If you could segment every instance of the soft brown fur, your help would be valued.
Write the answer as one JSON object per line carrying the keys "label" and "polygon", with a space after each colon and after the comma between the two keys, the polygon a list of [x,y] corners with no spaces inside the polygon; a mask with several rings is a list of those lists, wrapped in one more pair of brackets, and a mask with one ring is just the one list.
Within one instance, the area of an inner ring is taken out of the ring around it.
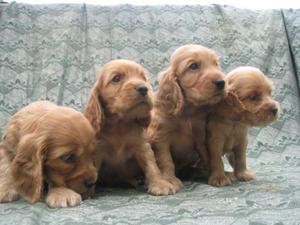
{"label": "soft brown fur", "polygon": [[[223,186],[231,184],[236,178],[241,181],[248,181],[254,179],[253,173],[247,168],[246,163],[247,134],[248,128],[254,126],[263,127],[274,121],[278,118],[280,108],[279,103],[272,99],[271,95],[273,86],[272,81],[265,76],[260,70],[252,67],[239,67],[228,74],[225,79],[228,84],[229,93],[226,99],[224,99],[210,116],[208,123],[208,145],[210,156],[210,160],[211,174],[209,180],[209,184],[215,186]],[[231,165],[234,169],[234,176],[225,176],[222,157],[225,153]]]}
{"label": "soft brown fur", "polygon": [[[155,161],[154,155],[150,146],[146,141],[144,135],[144,128],[147,127],[150,121],[150,112],[152,108],[153,96],[150,83],[147,78],[145,69],[137,63],[127,60],[113,60],[104,65],[92,90],[85,113],[86,116],[97,132],[97,147],[99,175],[100,184],[111,185],[118,183],[128,183],[134,186],[136,185],[136,175],[142,170],[148,183],[148,192],[155,195],[165,195],[174,193],[172,185],[163,179]],[[147,88],[147,93],[143,96],[138,90],[140,87]]]}
{"label": "soft brown fur", "polygon": [[1,142],[0,189],[0,202],[10,202],[18,199],[19,194],[32,203],[39,202],[42,198],[45,182],[48,186],[48,192],[46,198],[46,202],[49,207],[63,207],[74,206],[80,204],[82,198],[88,198],[92,195],[97,176],[97,172],[94,161],[95,149],[95,133],[93,128],[83,114],[67,107],[58,106],[52,103],[45,101],[40,101],[30,104],[19,111],[9,120]]}
{"label": "soft brown fur", "polygon": [[[203,162],[207,162],[208,158],[205,143],[205,135],[206,118],[212,107],[226,95],[226,85],[223,80],[224,75],[219,68],[218,57],[212,50],[199,45],[186,45],[177,49],[172,55],[169,68],[161,74],[158,91],[156,96],[152,120],[149,128],[148,133],[156,158],[159,167],[165,179],[172,183],[177,192],[182,186],[182,182],[175,176],[187,167],[192,167],[197,161],[200,155]],[[223,82],[224,87],[218,89],[216,85],[216,81]]]}

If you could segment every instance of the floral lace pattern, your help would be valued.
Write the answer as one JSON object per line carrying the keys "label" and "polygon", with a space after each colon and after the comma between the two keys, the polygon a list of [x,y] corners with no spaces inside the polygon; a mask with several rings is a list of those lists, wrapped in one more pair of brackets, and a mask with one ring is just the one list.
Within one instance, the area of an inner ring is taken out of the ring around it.
{"label": "floral lace pattern", "polygon": [[217,5],[205,6],[135,6],[127,5],[108,7],[103,6],[62,4],[56,5],[32,5],[15,3],[7,4],[0,3],[0,134],[9,117],[26,104],[39,99],[45,99],[80,110],[84,109],[91,87],[96,78],[96,74],[101,65],[112,59],[123,58],[134,60],[148,69],[154,89],[157,85],[157,74],[168,66],[170,55],[178,46],[189,43],[201,44],[215,50],[219,55],[222,69],[227,72],[238,66],[247,65],[258,67],[272,79],[275,85],[274,96],[282,105],[282,115],[279,121],[263,129],[251,129],[249,134],[248,163],[257,175],[257,180],[246,183],[237,183],[230,187],[218,188],[209,186],[202,182],[186,182],[183,190],[174,196],[156,197],[148,195],[142,190],[104,190],[97,195],[95,199],[85,201],[78,207],[66,209],[49,209],[42,202],[32,205],[22,200],[17,202],[0,205],[0,224],[169,224],[247,224],[252,225],[275,224],[300,224],[300,187],[299,183],[300,163],[300,98],[299,91],[300,69],[300,10],[272,10],[256,11]]}

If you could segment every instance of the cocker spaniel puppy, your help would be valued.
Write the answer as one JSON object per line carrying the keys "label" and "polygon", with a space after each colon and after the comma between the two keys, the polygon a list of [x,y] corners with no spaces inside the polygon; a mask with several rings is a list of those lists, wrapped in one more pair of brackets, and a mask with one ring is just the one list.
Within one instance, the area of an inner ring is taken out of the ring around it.
{"label": "cocker spaniel puppy", "polygon": [[[272,90],[273,86],[272,81],[265,76],[259,69],[252,67],[239,67],[228,74],[225,79],[228,84],[229,94],[218,106],[210,116],[208,123],[208,145],[210,156],[210,160],[211,174],[209,180],[209,184],[215,186],[223,186],[231,184],[233,180],[237,179],[241,181],[248,181],[254,179],[253,173],[246,167],[246,159],[247,137],[248,127],[262,127],[267,125],[274,121],[278,118],[280,109],[279,103],[272,99]],[[225,176],[222,156],[225,154],[234,170],[234,176]]]}
{"label": "cocker spaniel puppy", "polygon": [[137,63],[127,60],[113,60],[104,65],[93,88],[86,108],[85,115],[94,127],[97,133],[97,154],[99,173],[99,182],[104,185],[129,184],[135,186],[138,184],[136,178],[141,171],[145,176],[148,186],[148,192],[154,195],[164,195],[173,194],[174,190],[172,185],[163,179],[155,161],[155,157],[150,145],[146,141],[144,134],[144,130],[148,125],[150,121],[150,114],[153,103],[153,95],[150,84],[147,78],[145,69]]}
{"label": "cocker spaniel puppy", "polygon": [[226,84],[224,80],[224,76],[219,67],[218,58],[214,51],[203,46],[190,44],[180,47],[172,54],[169,68],[161,74],[158,91],[156,96],[152,118],[148,131],[149,138],[156,157],[158,165],[162,172],[164,178],[174,185],[177,192],[182,186],[182,183],[176,176],[187,167],[192,167],[199,159],[199,155],[203,163],[207,163],[208,159],[205,141],[206,117],[215,104],[221,100],[226,94]]}
{"label": "cocker spaniel puppy", "polygon": [[[34,203],[42,200],[44,190],[48,189],[45,201],[50,208],[77,206],[84,199],[89,197],[93,194],[94,188],[97,178],[97,172],[94,159],[95,153],[95,131],[83,114],[70,108],[55,105],[47,101],[39,101],[31,104],[18,111],[9,121],[4,132],[1,144],[0,165],[0,202],[10,202],[18,199],[20,195],[30,202]],[[48,186],[44,188],[44,183]]]}

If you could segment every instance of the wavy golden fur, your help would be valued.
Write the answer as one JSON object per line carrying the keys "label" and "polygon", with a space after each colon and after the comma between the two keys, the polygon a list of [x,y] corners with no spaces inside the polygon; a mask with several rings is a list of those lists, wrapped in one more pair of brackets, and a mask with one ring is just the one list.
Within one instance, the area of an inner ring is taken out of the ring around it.
{"label": "wavy golden fur", "polygon": [[[210,116],[208,123],[208,135],[207,140],[210,157],[210,162],[211,174],[209,180],[209,184],[215,186],[223,186],[231,184],[233,180],[248,181],[254,179],[253,173],[247,168],[246,161],[247,135],[248,127],[256,126],[263,127],[278,119],[280,108],[279,103],[271,97],[273,86],[272,81],[263,74],[259,69],[252,67],[239,67],[230,72],[225,79],[228,84],[229,95],[221,101]],[[226,173],[225,175],[223,163],[221,157],[225,154],[234,170],[234,174]]]}
{"label": "wavy golden fur", "polygon": [[83,114],[67,107],[58,106],[52,103],[45,101],[39,101],[30,104],[19,111],[10,119],[5,129],[1,144],[0,187],[0,202],[10,202],[18,199],[20,195],[32,203],[34,203],[42,200],[44,189],[44,182],[48,187],[48,192],[45,200],[49,207],[65,207],[79,205],[82,199],[90,197],[94,191],[94,187],[97,177],[97,173],[94,160],[95,150],[95,133],[93,128]]}
{"label": "wavy golden fur", "polygon": [[151,112],[153,105],[153,93],[144,68],[140,65],[132,61],[126,60],[113,60],[104,65],[94,86],[91,91],[86,110],[85,115],[94,127],[97,133],[97,154],[99,173],[99,183],[105,185],[128,184],[136,186],[136,178],[140,173],[144,174],[148,185],[148,192],[155,195],[165,195],[174,193],[172,185],[163,179],[155,161],[154,155],[150,146],[146,141],[144,134],[144,130],[148,125],[151,119]]}
{"label": "wavy golden fur", "polygon": [[221,100],[226,94],[226,84],[224,81],[224,76],[219,67],[218,58],[214,51],[205,47],[198,45],[185,45],[180,47],[172,54],[170,66],[160,75],[159,86],[154,105],[151,123],[148,130],[149,138],[155,154],[158,165],[165,179],[172,183],[177,192],[181,188],[182,184],[180,180],[175,176],[187,167],[191,167],[199,160],[199,155],[203,162],[207,162],[208,158],[205,142],[205,133],[206,119],[208,114],[215,104]]}

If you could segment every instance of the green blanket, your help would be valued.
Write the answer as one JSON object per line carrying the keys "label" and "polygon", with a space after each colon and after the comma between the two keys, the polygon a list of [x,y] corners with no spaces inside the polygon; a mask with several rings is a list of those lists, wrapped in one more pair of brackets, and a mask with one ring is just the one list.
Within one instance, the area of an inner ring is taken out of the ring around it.
{"label": "green blanket", "polygon": [[300,224],[300,98],[299,91],[300,69],[300,10],[276,10],[256,11],[216,5],[208,6],[136,6],[126,5],[110,7],[87,5],[30,5],[14,3],[8,4],[0,3],[0,132],[1,134],[8,118],[24,105],[39,99],[47,99],[60,104],[83,110],[87,101],[90,89],[96,77],[96,72],[103,64],[111,59],[122,58],[134,60],[147,68],[150,74],[153,87],[157,87],[157,73],[168,66],[170,54],[179,46],[188,43],[196,43],[212,48],[219,54],[222,69],[226,72],[238,66],[247,65],[259,67],[263,71],[273,80],[276,87],[274,96],[281,104],[283,113],[279,121],[263,129],[251,129],[248,150],[248,165],[256,172],[257,180],[246,183],[236,183],[231,187],[216,188],[200,182],[186,182],[183,190],[174,196],[156,197],[148,195],[142,190],[104,189],[93,199],[85,201],[80,206],[66,209],[48,209],[44,203],[30,204],[23,200],[0,205],[0,224],[127,224],[207,224],[211,225],[224,224],[261,225],[265,224],[292,225]]}

